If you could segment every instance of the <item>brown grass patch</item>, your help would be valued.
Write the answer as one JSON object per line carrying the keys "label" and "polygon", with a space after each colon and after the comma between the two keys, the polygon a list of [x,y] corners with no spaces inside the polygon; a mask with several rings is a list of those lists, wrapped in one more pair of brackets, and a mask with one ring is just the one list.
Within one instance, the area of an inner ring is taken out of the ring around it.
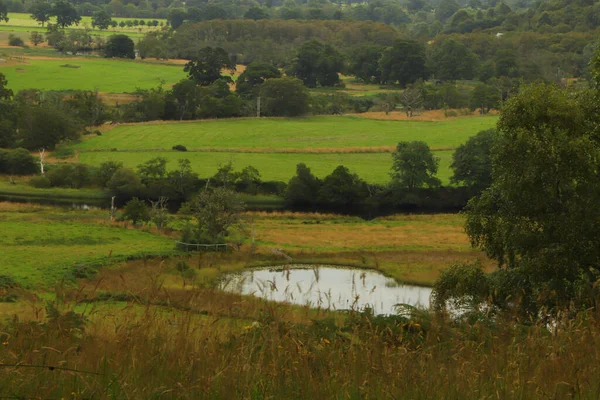
{"label": "brown grass patch", "polygon": [[[401,111],[394,111],[387,114],[384,112],[369,112],[357,114],[352,114],[359,117],[380,120],[403,121],[437,121],[450,120],[460,118],[473,118],[482,116],[476,110],[473,114],[467,115],[460,115],[456,109],[458,117],[445,117],[445,110],[426,110],[419,115],[415,115],[412,117],[407,117],[406,113]],[[494,110],[490,115],[495,115],[497,114]]]}

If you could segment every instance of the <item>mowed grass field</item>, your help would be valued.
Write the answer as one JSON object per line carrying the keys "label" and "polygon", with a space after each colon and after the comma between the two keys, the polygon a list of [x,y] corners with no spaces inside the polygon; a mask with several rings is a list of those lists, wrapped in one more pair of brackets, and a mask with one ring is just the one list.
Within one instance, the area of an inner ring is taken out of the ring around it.
{"label": "mowed grass field", "polygon": [[[138,88],[147,89],[156,87],[163,83],[167,85],[173,84],[184,78],[185,74],[181,65],[153,63],[95,58],[35,59],[31,58],[17,64],[11,63],[7,65],[0,64],[0,73],[4,74],[8,82],[7,87],[16,92],[25,89],[60,90],[98,90],[102,92],[118,93],[133,92]],[[65,67],[67,65],[75,67]]]}
{"label": "mowed grass field", "polygon": [[107,221],[106,211],[72,211],[68,212],[49,207],[8,203],[0,203],[0,275],[7,275],[26,288],[48,287],[64,279],[73,279],[72,272],[79,265],[104,263],[129,257],[137,257],[146,255],[174,254],[174,240],[147,232],[110,225]]}
{"label": "mowed grass field", "polygon": [[[287,182],[296,172],[296,164],[305,163],[317,177],[323,178],[332,172],[338,165],[344,165],[363,179],[370,183],[384,184],[389,182],[392,163],[392,153],[337,154],[333,153],[273,153],[211,152],[179,152],[175,151],[163,152],[154,151],[146,152],[137,151],[129,152],[80,152],[79,157],[79,162],[91,165],[98,165],[106,161],[121,161],[126,167],[135,169],[139,165],[155,157],[165,157],[168,161],[167,169],[176,169],[178,159],[189,159],[193,169],[201,177],[209,177],[215,174],[219,166],[232,161],[236,172],[249,165],[258,169],[263,181],[274,180]],[[436,151],[435,155],[440,158],[438,176],[444,184],[448,184],[451,174],[450,165],[452,161],[452,151]]]}
{"label": "mowed grass field", "polygon": [[[109,160],[123,162],[126,167],[134,168],[154,157],[165,157],[169,162],[169,167],[175,169],[178,159],[186,158],[191,161],[193,169],[202,177],[213,176],[219,165],[232,161],[237,171],[251,164],[260,171],[263,180],[287,181],[294,175],[297,163],[305,163],[319,177],[324,177],[339,165],[343,165],[370,183],[384,184],[390,181],[391,153],[399,141],[422,140],[429,144],[440,161],[438,176],[444,184],[449,184],[453,150],[477,132],[494,127],[497,117],[474,117],[435,122],[409,121],[382,121],[350,116],[335,117],[241,119],[236,120],[171,123],[138,124],[119,126],[100,135],[92,137],[75,146],[79,151],[79,162],[96,165]],[[169,150],[178,143],[196,151],[180,152]]]}
{"label": "mowed grass field", "polygon": [[191,149],[247,149],[271,151],[322,149],[326,152],[353,149],[360,151],[381,147],[393,149],[399,141],[420,140],[426,142],[433,149],[453,149],[481,130],[493,128],[497,121],[497,117],[470,117],[437,122],[409,121],[383,121],[350,116],[328,116],[307,118],[254,118],[219,121],[203,121],[168,123],[135,124],[119,126],[98,136],[92,137],[77,145],[78,149],[158,150],[170,150],[174,145],[181,144]]}

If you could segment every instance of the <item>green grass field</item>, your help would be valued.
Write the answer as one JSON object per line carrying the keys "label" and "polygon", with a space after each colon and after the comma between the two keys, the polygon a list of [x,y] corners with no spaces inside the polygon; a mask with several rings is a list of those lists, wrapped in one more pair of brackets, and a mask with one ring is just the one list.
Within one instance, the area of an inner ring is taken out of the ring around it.
{"label": "green grass field", "polygon": [[[169,161],[168,168],[175,169],[177,165],[177,160],[184,158],[191,160],[193,170],[202,177],[209,177],[215,174],[219,165],[232,161],[237,172],[246,166],[251,165],[258,169],[261,174],[263,180],[275,180],[287,182],[295,173],[297,163],[305,163],[315,175],[322,178],[329,174],[339,165],[344,165],[369,183],[376,183],[383,184],[388,183],[390,179],[389,175],[392,164],[392,153],[336,154],[327,153],[321,154],[299,153],[252,153],[208,152],[180,152],[170,151],[168,152],[81,152],[79,158],[80,162],[91,165],[98,165],[105,161],[122,161],[126,167],[135,168],[140,164],[154,157],[165,157]],[[451,173],[450,167],[452,151],[436,151],[435,155],[440,158],[440,163],[438,176],[444,184],[448,184]]]}
{"label": "green grass field", "polygon": [[[132,168],[152,158],[160,156],[168,159],[171,168],[175,168],[178,159],[185,158],[190,160],[195,171],[203,177],[213,176],[219,165],[232,160],[237,171],[248,165],[256,167],[261,173],[264,180],[288,181],[295,173],[296,165],[302,162],[308,165],[317,176],[324,177],[339,165],[344,165],[368,182],[384,184],[388,182],[392,159],[390,152],[399,141],[423,140],[434,149],[440,160],[438,177],[447,185],[451,174],[450,167],[453,149],[481,130],[494,127],[497,117],[472,117],[438,122],[382,121],[349,116],[344,117],[319,117],[288,119],[248,119],[157,124],[144,124],[119,126],[99,136],[92,137],[75,146],[79,151],[79,161],[91,165],[96,165],[108,160],[122,161],[126,166]],[[177,152],[169,150],[176,144],[182,144],[190,150],[196,149],[199,151]],[[115,148],[119,151],[103,151]]]}
{"label": "green grass field", "polygon": [[[30,14],[26,13],[8,13],[9,22],[0,24],[0,31],[17,32],[30,32],[34,31],[41,32],[46,32],[46,26],[42,27],[39,23],[31,18]],[[118,33],[123,33],[131,37],[141,37],[148,32],[160,29],[160,27],[137,26],[139,27],[123,27],[111,28],[103,31],[96,29],[92,30],[93,35],[102,36],[109,36]],[[92,28],[91,16],[83,16],[79,25],[73,25],[67,30],[78,29]],[[123,21],[139,19],[148,22],[155,19],[166,24],[166,19],[152,18],[121,18],[115,17],[114,20],[118,23]],[[55,18],[50,19],[50,23],[55,23]]]}
{"label": "green grass field", "polygon": [[497,117],[475,117],[436,122],[384,121],[348,116],[346,117],[321,117],[286,119],[244,119],[221,121],[205,121],[185,123],[157,124],[146,124],[119,126],[99,136],[91,138],[76,146],[80,149],[157,150],[170,150],[174,145],[181,144],[190,149],[265,149],[272,150],[293,149],[320,149],[337,150],[351,148],[392,147],[401,141],[420,140],[425,141],[432,149],[444,149],[457,147],[479,131],[495,127]]}
{"label": "green grass field", "polygon": [[26,288],[47,287],[64,278],[69,279],[69,275],[76,265],[87,264],[101,264],[131,256],[169,254],[174,252],[174,243],[172,239],[137,230],[123,228],[100,222],[107,212],[89,211],[84,214],[80,211],[69,212],[37,206],[3,205],[0,209],[0,255],[1,275],[9,275]]}
{"label": "green grass field", "polygon": [[[20,90],[32,88],[46,90],[92,90],[97,89],[102,92],[119,93],[132,92],[139,88],[146,89],[156,87],[162,83],[173,84],[186,77],[181,65],[173,65],[133,61],[85,58],[75,60],[71,59],[41,60],[31,59],[22,64],[3,67],[0,63],[0,72],[6,76],[9,88],[16,92]],[[75,68],[60,67],[67,64],[81,67]]]}

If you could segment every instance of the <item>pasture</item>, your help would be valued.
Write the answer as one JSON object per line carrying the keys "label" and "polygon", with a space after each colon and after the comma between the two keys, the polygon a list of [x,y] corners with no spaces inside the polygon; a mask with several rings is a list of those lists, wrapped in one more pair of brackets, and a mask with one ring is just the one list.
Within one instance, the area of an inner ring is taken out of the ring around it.
{"label": "pasture", "polygon": [[174,253],[174,243],[173,239],[134,229],[126,229],[121,226],[111,225],[107,220],[107,213],[103,211],[66,211],[49,207],[8,203],[0,203],[0,264],[2,268],[0,275],[8,275],[25,288],[46,288],[64,279],[71,282],[75,277],[74,272],[80,266],[86,265],[97,266],[131,257],[140,257],[146,255],[165,255]]}
{"label": "pasture", "polygon": [[[42,27],[38,22],[31,18],[30,13],[8,13],[9,22],[0,24],[0,31],[21,32],[30,32],[35,31],[42,32],[46,32],[46,26]],[[98,29],[93,29],[91,34],[101,36],[109,36],[113,34],[120,33],[126,34],[131,37],[141,37],[148,32],[160,29],[162,27],[150,27],[145,25],[134,27],[120,27],[112,28],[102,31]],[[92,29],[92,20],[91,16],[82,16],[79,25],[72,25],[67,30],[82,29]],[[111,18],[118,23],[136,19],[148,22],[156,19],[156,20],[165,24],[167,20],[158,18],[125,18],[116,17]],[[52,17],[49,23],[56,23],[56,18]]]}
{"label": "pasture", "polygon": [[[296,164],[305,163],[317,177],[323,178],[332,172],[338,165],[344,165],[369,183],[386,184],[390,179],[389,175],[392,164],[392,153],[281,153],[271,152],[262,153],[246,152],[222,152],[132,151],[117,152],[103,151],[79,152],[79,162],[91,165],[98,165],[106,161],[122,161],[126,167],[135,169],[139,165],[155,157],[165,157],[168,161],[167,169],[175,169],[177,165],[177,160],[185,158],[190,160],[192,168],[201,177],[207,178],[215,174],[219,166],[232,161],[235,170],[239,171],[249,165],[258,169],[263,180],[275,180],[287,182],[296,172]],[[436,151],[435,155],[440,158],[438,176],[444,184],[448,184],[451,174],[450,165],[452,161],[452,151]]]}
{"label": "pasture", "polygon": [[[497,121],[497,117],[472,117],[433,122],[413,121],[383,121],[349,116],[286,119],[280,118],[247,119],[169,123],[133,124],[118,126],[105,132],[100,136],[90,136],[74,147],[79,150],[78,161],[95,166],[107,160],[122,161],[126,167],[133,168],[154,157],[166,157],[171,168],[175,168],[178,159],[186,158],[191,161],[193,169],[202,177],[213,176],[219,165],[232,161],[237,171],[250,164],[260,171],[263,180],[287,181],[294,175],[297,163],[306,163],[317,177],[324,177],[339,165],[344,165],[368,182],[382,184],[389,182],[392,163],[391,153],[399,141],[421,140],[427,142],[440,160],[438,176],[444,184],[449,184],[453,149],[481,130],[492,128]],[[182,152],[170,151],[173,145],[182,144],[192,151]]]}
{"label": "pasture", "polygon": [[186,146],[188,150],[229,149],[284,152],[289,151],[312,152],[369,152],[392,151],[398,142],[403,141],[419,140],[426,142],[433,150],[453,149],[480,131],[494,127],[497,117],[470,117],[436,122],[408,121],[383,121],[350,116],[328,116],[307,118],[253,118],[218,121],[214,120],[185,122],[134,124],[118,126],[106,132],[101,136],[91,137],[76,146],[79,149],[158,150],[169,150],[175,145],[180,144]]}
{"label": "pasture", "polygon": [[7,86],[15,92],[26,89],[57,90],[98,90],[102,92],[118,93],[133,92],[138,88],[147,89],[156,87],[163,83],[167,85],[174,84],[185,77],[182,66],[165,63],[154,63],[134,61],[96,58],[72,58],[43,59],[27,58],[17,63],[11,63],[5,66],[0,63],[0,73],[4,74],[8,82]]}

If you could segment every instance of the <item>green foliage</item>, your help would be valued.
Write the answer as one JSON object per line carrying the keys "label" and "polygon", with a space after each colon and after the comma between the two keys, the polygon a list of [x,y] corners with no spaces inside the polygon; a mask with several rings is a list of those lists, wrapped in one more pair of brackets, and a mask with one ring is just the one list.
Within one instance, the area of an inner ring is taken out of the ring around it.
{"label": "green foliage", "polygon": [[22,115],[19,122],[19,133],[21,140],[22,146],[31,150],[37,150],[41,148],[52,150],[61,142],[69,140],[75,140],[79,138],[81,133],[81,128],[80,121],[75,119],[65,110],[59,108],[48,102],[44,102],[40,104],[29,103],[22,107]]}
{"label": "green foliage", "polygon": [[283,78],[275,78],[266,80],[261,86],[260,90],[263,107],[263,114],[269,116],[286,116],[291,117],[303,115],[308,111],[310,94],[307,89],[299,79],[285,77]]}
{"label": "green foliage", "polygon": [[12,150],[4,150],[0,149],[0,173],[15,175],[29,175],[38,171],[38,168],[36,160],[26,149],[20,148]]}
{"label": "green foliage", "polygon": [[382,83],[393,84],[397,83],[403,87],[420,79],[426,80],[429,75],[426,68],[426,59],[424,47],[416,41],[406,40],[396,40],[392,47],[385,50],[379,62],[379,67],[381,71],[381,77]]}
{"label": "green foliage", "polygon": [[486,302],[490,293],[490,284],[489,279],[479,262],[471,263],[455,264],[443,270],[440,276],[434,286],[431,299],[433,308],[439,310],[445,309],[447,307],[452,310],[461,311],[476,311],[481,304]]}
{"label": "green foliage", "polygon": [[31,17],[43,26],[47,22],[49,21],[52,14],[52,5],[50,2],[42,1],[35,1],[31,6],[29,12],[31,13]]}
{"label": "green foliage", "polygon": [[309,40],[302,44],[299,49],[297,54],[287,72],[288,75],[293,76],[301,80],[307,87],[314,88],[318,86],[326,87],[335,85],[340,82],[338,73],[342,71],[343,60],[342,56],[331,46],[320,42],[316,40]]}
{"label": "green foliage", "polygon": [[296,175],[289,182],[284,195],[286,203],[292,205],[308,205],[315,204],[318,198],[321,185],[320,180],[313,175],[310,169],[305,164],[301,163],[296,166]]}
{"label": "green foliage", "polygon": [[93,28],[97,28],[101,30],[105,30],[108,29],[112,22],[112,18],[110,16],[106,11],[102,10],[95,12],[92,17],[92,26]]}
{"label": "green foliage", "polygon": [[384,46],[364,45],[353,50],[349,57],[349,61],[348,72],[352,74],[364,82],[369,83],[381,83],[381,71],[379,65],[379,61],[384,50]]}
{"label": "green foliage", "polygon": [[52,8],[51,15],[55,16],[57,20],[57,25],[63,28],[73,25],[78,25],[81,19],[77,11],[70,3],[63,0],[59,0],[55,2]]}
{"label": "green foliage", "polygon": [[106,188],[108,183],[117,171],[123,168],[123,163],[114,161],[106,161],[101,163],[98,168],[95,175],[95,180],[96,184],[102,188]]}
{"label": "green foliage", "polygon": [[135,226],[140,222],[146,222],[150,221],[151,217],[150,211],[148,207],[144,201],[137,198],[133,198],[133,199],[127,202],[123,210],[122,219],[132,221]]}
{"label": "green foliage", "polygon": [[133,170],[126,168],[119,168],[112,176],[106,185],[113,194],[117,196],[122,196],[126,198],[137,196],[144,190],[144,186],[139,178]]}
{"label": "green foliage", "polygon": [[187,13],[183,9],[177,8],[171,9],[167,17],[167,20],[173,29],[177,30],[183,23],[187,17]]}
{"label": "green foliage", "polygon": [[453,154],[453,161],[451,165],[454,173],[451,179],[452,183],[461,183],[478,193],[489,187],[492,182],[492,165],[491,156],[492,150],[497,134],[495,129],[488,130],[479,132],[478,134],[468,139],[466,143],[459,146]]}
{"label": "green foliage", "polygon": [[0,21],[8,22],[9,21],[8,14],[8,9],[6,5],[3,1],[0,1]]}
{"label": "green foliage", "polygon": [[187,149],[186,146],[182,145],[176,145],[172,147],[172,150],[184,152],[188,150]]}
{"label": "green foliage", "polygon": [[227,53],[223,48],[219,47],[213,48],[208,46],[199,50],[197,54],[184,66],[184,72],[188,73],[189,78],[201,86],[207,86],[213,84],[216,80],[224,79],[231,82],[231,78],[220,75],[223,68],[235,73],[236,66]]}
{"label": "green foliage", "polygon": [[42,176],[38,176],[32,177],[29,181],[29,183],[32,187],[42,189],[52,188],[52,183],[48,177],[43,175]]}
{"label": "green foliage", "polygon": [[30,40],[33,45],[36,46],[41,43],[44,42],[44,38],[42,34],[38,32],[34,31],[30,33]]}
{"label": "green foliage", "polygon": [[440,182],[435,176],[437,173],[439,162],[439,158],[435,157],[426,143],[421,141],[415,141],[411,142],[399,142],[393,155],[393,159],[392,174],[393,184],[400,188],[404,188],[409,191],[426,186],[431,187],[439,186]]}
{"label": "green foliage", "polygon": [[430,63],[430,68],[436,79],[444,81],[447,80],[453,81],[461,79],[472,79],[475,75],[478,65],[478,58],[466,45],[451,38],[447,38],[435,43],[431,52]]}
{"label": "green foliage", "polygon": [[88,168],[85,164],[65,164],[51,169],[47,172],[46,176],[51,183],[51,187],[64,187],[80,189],[81,188],[90,182],[90,178]]}
{"label": "green foliage", "polygon": [[8,42],[9,46],[24,47],[25,45],[24,41],[18,36],[13,34],[9,34],[8,38]]}
{"label": "green foliage", "polygon": [[268,79],[277,78],[281,78],[281,73],[273,64],[258,62],[252,62],[238,78],[236,81],[236,92],[242,97],[250,99],[258,97],[260,93],[260,86]]}
{"label": "green foliage", "polygon": [[133,59],[135,58],[134,45],[133,40],[126,35],[114,35],[110,36],[105,45],[104,50],[104,56],[108,58],[126,58]]}
{"label": "green foliage", "polygon": [[585,307],[593,302],[593,284],[599,277],[600,253],[594,244],[600,239],[600,215],[594,205],[600,200],[600,182],[595,167],[600,161],[600,150],[595,136],[589,128],[597,118],[597,114],[584,114],[585,107],[579,103],[580,99],[557,87],[538,84],[522,87],[519,93],[504,104],[498,127],[500,134],[492,154],[493,180],[491,187],[469,202],[466,228],[473,245],[480,247],[506,270],[506,278],[503,282],[513,282],[512,276],[520,276],[522,282],[527,282],[520,296],[522,302],[511,305],[527,315],[536,316],[539,309],[546,308],[553,312],[570,304]]}
{"label": "green foliage", "polygon": [[366,183],[359,178],[357,174],[353,174],[345,167],[340,165],[329,175],[323,180],[319,191],[319,202],[338,207],[348,207],[360,203],[366,196],[368,192]]}
{"label": "green foliage", "polygon": [[471,110],[479,109],[481,114],[486,114],[493,108],[499,109],[500,98],[500,94],[498,90],[493,86],[482,83],[478,83],[475,87],[472,94],[470,102],[470,106]]}
{"label": "green foliage", "polygon": [[245,204],[237,193],[224,187],[220,187],[212,190],[204,190],[189,203],[189,209],[195,221],[195,225],[192,231],[192,237],[183,237],[184,241],[191,239],[193,243],[222,243],[227,240],[234,230],[239,231],[243,231],[244,219],[243,212],[245,208]]}

